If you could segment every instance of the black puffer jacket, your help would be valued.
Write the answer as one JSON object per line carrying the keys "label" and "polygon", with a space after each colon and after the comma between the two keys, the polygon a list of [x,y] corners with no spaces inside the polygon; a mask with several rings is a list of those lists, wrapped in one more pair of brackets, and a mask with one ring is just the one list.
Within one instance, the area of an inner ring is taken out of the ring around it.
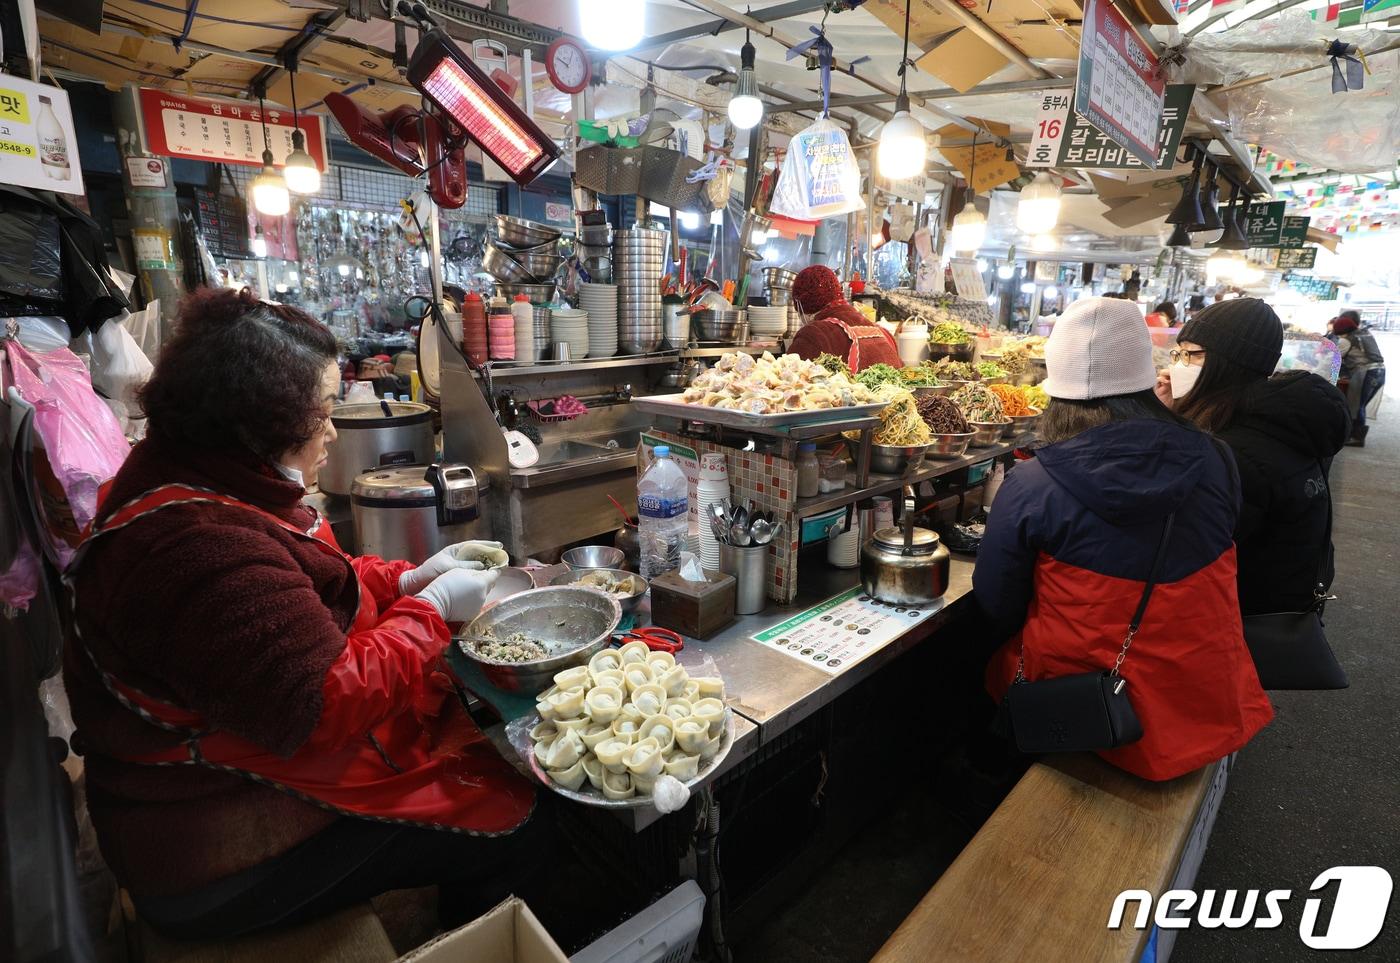
{"label": "black puffer jacket", "polygon": [[1325,579],[1329,586],[1332,578],[1331,544],[1326,542],[1328,511],[1327,471],[1332,457],[1342,448],[1350,429],[1345,398],[1332,384],[1308,372],[1289,372],[1251,385],[1233,423],[1218,435],[1233,448],[1242,485],[1243,507],[1237,531],[1240,605],[1244,615],[1301,610],[1311,601],[1321,559],[1327,558]]}

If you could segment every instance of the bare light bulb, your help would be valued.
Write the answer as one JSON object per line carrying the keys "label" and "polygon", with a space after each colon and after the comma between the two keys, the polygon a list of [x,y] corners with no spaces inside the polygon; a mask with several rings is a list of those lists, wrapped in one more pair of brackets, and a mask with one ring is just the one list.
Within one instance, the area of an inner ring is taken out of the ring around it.
{"label": "bare light bulb", "polygon": [[283,164],[283,174],[287,188],[293,192],[304,195],[318,194],[321,186],[321,174],[314,161],[305,149],[305,140],[303,132],[298,127],[292,134],[293,148]]}
{"label": "bare light bulb", "polygon": [[1000,280],[1009,280],[1015,275],[1015,269],[1014,265],[1008,262],[999,266],[997,270],[997,275]]}
{"label": "bare light bulb", "polygon": [[259,223],[255,228],[254,236],[251,243],[251,250],[253,255],[258,258],[266,258],[268,250],[266,238],[262,227]]}
{"label": "bare light bulb", "polygon": [[927,155],[927,142],[924,127],[910,114],[907,96],[902,94],[897,101],[895,114],[883,127],[877,149],[877,165],[880,175],[890,179],[902,179],[924,174]]}
{"label": "bare light bulb", "polygon": [[1036,285],[1032,282],[1026,282],[1021,285],[1020,290],[1022,294],[1033,294],[1036,289]]}
{"label": "bare light bulb", "polygon": [[1030,235],[1042,235],[1052,230],[1058,222],[1061,204],[1061,189],[1049,173],[1042,171],[1021,191],[1016,214],[1017,225],[1020,230]]}
{"label": "bare light bulb", "polygon": [[727,110],[728,118],[735,128],[741,130],[750,130],[761,122],[764,111],[763,102],[759,99],[754,68],[755,60],[755,49],[751,42],[746,42],[741,49],[741,65],[735,90],[729,102]]}
{"label": "bare light bulb", "polygon": [[579,0],[579,16],[583,38],[595,49],[610,51],[619,51],[631,49],[641,41],[644,34],[646,0]]}
{"label": "bare light bulb", "polygon": [[264,150],[263,155],[263,170],[252,180],[251,191],[255,208],[259,213],[269,216],[281,216],[287,214],[290,208],[290,199],[286,181],[273,165],[271,150]]}
{"label": "bare light bulb", "polygon": [[969,197],[968,202],[954,219],[950,236],[950,243],[954,250],[960,252],[975,252],[980,248],[985,238],[987,227],[986,218],[974,205]]}

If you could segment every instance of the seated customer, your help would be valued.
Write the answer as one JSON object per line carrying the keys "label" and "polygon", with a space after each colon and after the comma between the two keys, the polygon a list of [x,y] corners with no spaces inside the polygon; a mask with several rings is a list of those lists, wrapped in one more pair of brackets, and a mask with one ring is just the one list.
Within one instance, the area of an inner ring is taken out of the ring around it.
{"label": "seated customer", "polygon": [[1129,623],[1138,604],[1169,515],[1174,519],[1159,583],[1120,670],[1144,733],[1137,742],[1099,753],[1109,762],[1146,779],[1165,780],[1187,773],[1239,749],[1273,717],[1243,638],[1236,585],[1234,533],[1239,498],[1233,463],[1224,447],[1165,408],[1155,395],[1151,340],[1136,306],[1115,299],[1089,298],[1072,304],[1056,325],[1046,347],[1048,405],[1039,430],[1047,445],[1010,473],[991,508],[973,579],[978,602],[1009,637],[987,668],[987,685],[994,698],[1002,700],[1023,657],[1027,682],[1110,669],[1122,650]]}
{"label": "seated customer", "polygon": [[881,362],[900,368],[902,364],[895,340],[889,332],[871,322],[844,298],[839,280],[830,268],[815,264],[799,273],[793,287],[793,296],[808,321],[792,340],[788,350],[807,360],[814,360],[823,353],[834,354],[845,361],[853,373]]}

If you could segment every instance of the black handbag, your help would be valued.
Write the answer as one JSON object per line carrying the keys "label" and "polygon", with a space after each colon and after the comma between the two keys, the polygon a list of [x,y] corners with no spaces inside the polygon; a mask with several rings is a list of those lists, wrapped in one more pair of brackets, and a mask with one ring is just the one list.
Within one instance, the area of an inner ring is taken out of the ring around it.
{"label": "black handbag", "polygon": [[1122,647],[1112,669],[1030,682],[1024,679],[1024,650],[1018,662],[1016,677],[1007,692],[1005,701],[1016,745],[1023,753],[1036,753],[1107,750],[1137,742],[1144,732],[1129,697],[1127,681],[1119,672],[1137,633],[1162,567],[1175,515],[1167,516],[1151,570]]}
{"label": "black handbag", "polygon": [[1330,484],[1327,489],[1328,509],[1327,533],[1315,586],[1313,605],[1303,611],[1273,613],[1248,616],[1243,619],[1244,635],[1262,687],[1267,690],[1285,689],[1314,690],[1343,689],[1349,687],[1348,677],[1336,658],[1324,633],[1323,610],[1330,597],[1326,582],[1328,553],[1330,549],[1333,523]]}

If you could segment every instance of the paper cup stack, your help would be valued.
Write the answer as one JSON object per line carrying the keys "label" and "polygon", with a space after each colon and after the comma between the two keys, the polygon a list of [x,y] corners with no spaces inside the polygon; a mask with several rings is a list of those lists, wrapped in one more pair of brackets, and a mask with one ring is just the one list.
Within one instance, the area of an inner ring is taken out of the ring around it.
{"label": "paper cup stack", "polygon": [[834,567],[845,569],[852,569],[859,566],[862,539],[858,524],[853,524],[851,529],[836,534],[844,525],[844,520],[835,526],[827,544],[827,562]]}
{"label": "paper cup stack", "polygon": [[618,348],[618,302],[616,285],[591,283],[581,283],[580,288],[580,307],[588,313],[588,357],[593,358],[604,358],[616,355]]}
{"label": "paper cup stack", "polygon": [[699,534],[699,552],[704,568],[719,570],[719,545],[710,526],[709,517],[710,504],[730,497],[730,486],[727,473],[726,459],[724,453],[712,452],[701,455],[696,500],[700,511]]}
{"label": "paper cup stack", "polygon": [[789,319],[789,306],[762,306],[750,305],[747,309],[747,315],[750,325],[750,335],[756,338],[780,338],[786,333]]}
{"label": "paper cup stack", "polygon": [[576,361],[588,357],[590,345],[588,323],[588,313],[583,310],[558,307],[551,308],[550,329],[552,341],[556,343],[567,343],[570,348],[571,359]]}

